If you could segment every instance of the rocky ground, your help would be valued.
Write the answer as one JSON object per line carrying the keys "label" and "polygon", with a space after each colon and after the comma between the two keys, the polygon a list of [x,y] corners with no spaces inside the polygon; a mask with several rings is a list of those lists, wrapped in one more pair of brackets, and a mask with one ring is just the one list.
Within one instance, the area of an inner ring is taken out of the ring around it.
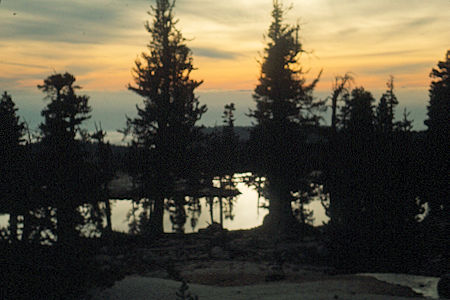
{"label": "rocky ground", "polygon": [[200,300],[209,299],[401,299],[422,296],[407,287],[383,282],[371,277],[343,274],[327,265],[327,251],[320,241],[318,232],[301,239],[281,242],[260,234],[257,230],[227,232],[213,226],[196,234],[180,235],[168,234],[149,245],[134,244],[130,241],[114,246],[104,247],[95,258],[95,262],[99,265],[106,275],[112,278],[110,288],[91,291],[94,299],[176,299],[176,291],[180,288],[182,279],[186,281],[194,294],[198,295]]}
{"label": "rocky ground", "polygon": [[[222,287],[207,285],[189,284],[189,290],[192,295],[196,295],[201,300],[264,300],[303,299],[308,300],[357,299],[378,300],[422,299],[407,288],[386,284],[370,278],[356,278],[349,277],[344,279],[321,280],[298,282],[299,283],[281,281],[273,282],[267,282],[244,286],[230,286]],[[93,299],[98,300],[102,299],[119,300],[125,299],[130,300],[153,299],[158,300],[179,299],[190,299],[188,298],[176,298],[176,291],[179,291],[180,283],[172,280],[138,276],[130,276],[117,283],[111,288],[93,293]]]}

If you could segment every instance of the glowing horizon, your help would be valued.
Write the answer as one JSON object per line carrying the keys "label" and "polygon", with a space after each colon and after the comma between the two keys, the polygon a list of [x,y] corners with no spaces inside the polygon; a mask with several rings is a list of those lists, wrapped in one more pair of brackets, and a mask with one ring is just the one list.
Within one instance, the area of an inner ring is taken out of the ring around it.
{"label": "glowing horizon", "polygon": [[[0,90],[24,96],[19,106],[38,115],[39,107],[27,99],[43,97],[35,86],[52,73],[71,72],[85,93],[93,95],[94,111],[109,109],[108,105],[94,106],[110,97],[121,110],[114,113],[129,113],[139,101],[136,95],[126,94],[128,84],[133,83],[132,70],[135,59],[148,50],[146,46],[150,38],[144,27],[145,21],[152,21],[147,12],[153,1],[143,0],[131,0],[127,2],[117,0],[69,1],[62,3],[56,0],[29,1],[25,0],[2,0],[0,7]],[[385,89],[385,83],[390,74],[394,76],[396,90],[403,105],[415,105],[422,110],[415,117],[423,120],[427,91],[430,82],[429,73],[450,47],[447,40],[450,29],[447,12],[450,5],[447,0],[436,0],[431,4],[416,0],[381,1],[322,0],[293,0],[291,9],[286,16],[286,23],[301,25],[300,38],[305,51],[300,60],[304,70],[310,70],[305,76],[309,82],[323,69],[323,73],[315,92],[321,97],[329,93],[335,76],[351,71],[355,78],[355,86],[362,86],[377,93]],[[192,74],[193,79],[205,81],[198,89],[205,102],[217,116],[210,115],[208,125],[220,119],[220,112],[225,102],[235,101],[242,116],[252,104],[251,92],[256,86],[260,70],[258,62],[265,46],[264,36],[271,22],[272,0],[230,0],[225,3],[209,0],[176,0],[175,15],[179,22],[176,27],[181,31],[193,53],[195,70]]]}
{"label": "glowing horizon", "polygon": [[[139,1],[121,6],[115,0],[98,0],[93,4],[85,4],[81,1],[72,1],[64,7],[49,7],[56,0],[47,0],[31,5],[24,0],[5,0],[0,7],[1,65],[3,70],[1,79],[13,82],[14,88],[34,88],[48,73],[69,71],[75,75],[86,90],[122,90],[132,81],[131,70],[134,60],[143,52],[150,37],[143,27],[144,22],[151,19],[146,12],[151,1]],[[417,1],[400,1],[388,8],[386,0],[375,4],[363,0],[354,5],[349,1],[340,1],[338,5],[325,0],[315,1],[294,1],[292,10],[287,13],[287,22],[292,24],[300,20],[302,41],[306,51],[314,51],[302,58],[301,63],[312,71],[305,76],[312,78],[320,69],[324,69],[323,79],[318,88],[322,90],[330,89],[332,77],[350,71],[355,73],[357,82],[369,88],[382,88],[390,73],[396,77],[398,86],[427,87],[429,83],[428,73],[438,60],[442,58],[449,45],[445,37],[450,27],[439,4],[450,6],[447,1],[436,1],[435,5],[421,4]],[[187,44],[193,50],[194,62],[198,70],[193,73],[193,77],[204,82],[200,89],[224,89],[237,90],[254,88],[259,72],[257,60],[264,47],[263,36],[270,24],[271,1],[254,0],[243,3],[234,0],[226,5],[210,1],[184,1],[178,0],[174,12],[179,21],[178,27],[188,40]],[[399,10],[408,7],[410,14]]]}

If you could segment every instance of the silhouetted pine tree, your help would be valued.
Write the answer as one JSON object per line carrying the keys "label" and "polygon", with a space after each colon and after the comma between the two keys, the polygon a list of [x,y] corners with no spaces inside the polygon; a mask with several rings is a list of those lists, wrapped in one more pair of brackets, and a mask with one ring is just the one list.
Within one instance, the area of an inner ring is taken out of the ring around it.
{"label": "silhouetted pine tree", "polygon": [[97,148],[95,158],[97,173],[99,184],[99,201],[104,202],[105,206],[104,212],[106,217],[106,226],[105,231],[106,235],[110,235],[112,232],[111,209],[109,197],[107,187],[108,184],[114,177],[113,155],[110,144],[109,142],[105,143],[104,139],[106,135],[106,132],[96,126],[96,132],[90,137],[97,142]]}
{"label": "silhouetted pine tree", "polygon": [[234,103],[224,105],[224,111],[222,117],[223,121],[223,125],[221,139],[221,167],[219,167],[217,174],[232,177],[236,169],[237,165],[237,159],[239,155],[238,151],[239,143],[239,138],[235,132],[234,127],[234,120],[235,122],[234,114],[235,108]]}
{"label": "silhouetted pine tree", "polygon": [[67,142],[74,142],[77,131],[79,132],[79,125],[84,121],[90,118],[89,114],[92,110],[88,104],[89,97],[85,96],[76,96],[75,91],[81,87],[74,85],[75,77],[68,73],[63,74],[54,74],[45,79],[43,84],[37,87],[47,94],[46,99],[51,100],[46,108],[41,112],[45,120],[40,126],[43,138],[43,142],[52,142],[59,146]]}
{"label": "silhouetted pine tree", "polygon": [[425,154],[426,159],[428,162],[426,175],[423,179],[424,183],[424,193],[423,197],[428,203],[430,210],[430,217],[448,221],[449,211],[449,152],[450,144],[449,140],[450,112],[450,50],[447,51],[445,60],[438,62],[437,67],[432,70],[430,77],[434,79],[431,84],[429,92],[430,98],[428,107],[428,119],[424,121],[428,128],[427,133],[427,148]]}
{"label": "silhouetted pine tree", "polygon": [[388,126],[392,126],[392,116],[390,116],[386,97],[383,95],[380,99],[379,103],[376,109],[376,127],[378,131],[382,134],[391,134],[392,132],[390,127]]}
{"label": "silhouetted pine tree", "polygon": [[394,125],[394,118],[395,120],[394,112],[395,106],[399,103],[394,93],[394,77],[391,75],[387,83],[386,82],[387,89],[380,99],[380,101],[376,111],[376,125],[377,129],[381,134],[388,135],[392,133]]}
{"label": "silhouetted pine tree", "polygon": [[331,104],[332,109],[330,138],[329,140],[326,161],[327,162],[324,167],[325,175],[324,187],[329,196],[330,201],[328,205],[325,205],[326,213],[330,219],[330,223],[337,222],[341,218],[338,214],[340,201],[337,192],[339,189],[339,178],[342,177],[342,167],[339,163],[339,147],[341,142],[341,135],[339,131],[343,126],[345,124],[348,117],[347,104],[349,102],[350,92],[350,87],[354,80],[350,73],[347,73],[342,76],[336,76],[332,87]]}
{"label": "silhouetted pine tree", "polygon": [[350,86],[354,79],[351,74],[351,73],[347,73],[343,76],[336,76],[333,86],[333,92],[331,97],[332,117],[331,124],[332,134],[335,134],[337,129],[338,123],[340,122],[338,116],[338,102],[342,102],[346,98],[348,98],[350,91],[349,92]]}
{"label": "silhouetted pine tree", "polygon": [[367,183],[371,182],[375,180],[365,167],[369,166],[373,163],[372,150],[372,144],[374,141],[374,115],[373,108],[374,99],[371,93],[360,87],[352,90],[351,95],[346,104],[345,109],[349,112],[348,119],[345,124],[343,130],[344,136],[343,138],[344,146],[341,153],[344,157],[344,169],[346,172],[343,179],[348,188],[344,190],[348,193],[346,201],[350,201],[344,210],[352,216],[349,219],[357,220],[360,216],[365,204],[371,202],[357,197],[371,197],[372,195],[367,190]]}
{"label": "silhouetted pine tree", "polygon": [[299,40],[299,26],[291,26],[284,23],[285,10],[279,1],[273,1],[272,20],[267,36],[268,40],[261,66],[261,75],[253,96],[256,102],[256,110],[250,112],[250,116],[254,117],[258,123],[251,132],[250,147],[252,152],[256,173],[266,177],[266,184],[270,197],[270,203],[269,214],[265,222],[270,228],[282,232],[290,231],[296,222],[291,207],[292,196],[291,191],[297,190],[307,173],[305,163],[305,150],[302,145],[305,140],[301,128],[308,125],[313,126],[318,124],[319,118],[315,113],[315,109],[321,108],[323,103],[314,99],[312,92],[320,77],[307,84],[299,63],[299,57],[304,50]]}
{"label": "silhouetted pine tree", "polygon": [[9,213],[10,217],[9,219],[10,241],[17,241],[17,226],[18,222],[17,218],[19,213],[24,210],[25,202],[24,188],[28,188],[23,185],[23,180],[25,176],[25,172],[23,172],[23,161],[24,149],[20,146],[23,141],[24,129],[24,123],[20,121],[18,116],[16,115],[17,109],[10,95],[5,91],[0,100],[0,192],[0,211],[4,213]]}
{"label": "silhouetted pine tree", "polygon": [[415,257],[419,239],[417,235],[417,223],[416,216],[421,212],[420,205],[417,199],[417,179],[415,168],[415,160],[417,149],[410,132],[412,127],[411,122],[407,117],[406,110],[402,121],[395,122],[394,108],[399,103],[394,92],[394,81],[392,75],[387,83],[387,90],[381,97],[376,113],[376,135],[373,148],[374,158],[376,162],[371,169],[376,179],[373,183],[374,202],[371,209],[373,217],[378,225],[372,228],[372,240],[376,241],[375,245],[383,250],[378,251],[391,265],[404,266],[411,262],[411,257]]}
{"label": "silhouetted pine tree", "polygon": [[349,98],[345,108],[348,112],[349,116],[344,125],[344,130],[349,133],[351,133],[353,137],[358,137],[367,136],[370,138],[374,131],[374,108],[373,104],[375,101],[371,93],[367,91],[360,87],[352,90],[351,94],[351,98]]}
{"label": "silhouetted pine tree", "polygon": [[402,115],[402,119],[399,121],[395,122],[394,127],[395,130],[399,132],[408,133],[410,133],[413,127],[413,120],[410,119],[410,111],[409,113],[405,107]]}
{"label": "silhouetted pine tree", "polygon": [[[138,181],[143,185],[144,197],[154,200],[154,205],[149,214],[151,218],[148,230],[157,234],[163,232],[164,200],[173,197],[173,190],[177,181],[195,176],[195,167],[198,161],[194,154],[196,150],[195,143],[200,137],[200,133],[195,124],[206,111],[206,105],[200,105],[193,91],[203,82],[190,79],[190,75],[194,68],[191,50],[186,46],[186,40],[175,26],[177,22],[174,18],[173,11],[175,2],[167,0],[157,0],[156,5],[149,14],[153,17],[153,22],[146,22],[146,28],[151,37],[148,47],[149,53],[142,53],[142,58],[137,60],[133,69],[135,85],[130,85],[129,89],[143,97],[143,107],[137,107],[138,114],[137,118],[127,120],[128,128],[131,133],[138,148],[143,152],[142,171],[139,175]],[[180,205],[185,203],[176,203]]]}
{"label": "silhouetted pine tree", "polygon": [[[224,111],[222,116],[223,122],[221,141],[221,146],[219,150],[221,154],[220,165],[217,171],[220,178],[220,187],[227,189],[234,189],[236,184],[233,180],[234,173],[236,172],[238,164],[238,159],[240,154],[239,149],[239,136],[235,133],[234,126],[235,119],[234,115],[235,109],[235,104],[232,102],[224,106]],[[233,207],[234,197],[226,197],[225,218],[233,219]],[[223,227],[224,205],[222,197],[219,198],[220,212],[220,223]]]}
{"label": "silhouetted pine tree", "polygon": [[450,70],[450,50],[447,52],[445,61],[440,61],[435,69],[432,70],[430,77],[434,79],[430,86],[429,95],[430,93],[430,99],[428,107],[428,119],[424,122],[428,127],[429,136],[433,139],[441,141],[448,141],[449,128],[450,124],[449,120],[450,116],[449,110],[450,102],[450,78],[449,74]]}
{"label": "silhouetted pine tree", "polygon": [[375,114],[373,104],[375,100],[370,92],[358,87],[352,91],[341,111],[343,127],[332,141],[333,151],[331,164],[333,168],[327,176],[326,189],[330,194],[331,239],[336,261],[340,266],[346,265],[351,268],[380,268],[380,270],[399,270],[408,268],[407,262],[411,262],[418,241],[416,216],[421,211],[416,199],[418,194],[415,161],[417,146],[412,142],[411,135],[406,132],[398,133],[394,132],[394,123],[389,109],[396,100],[390,81],[386,95],[381,98]]}
{"label": "silhouetted pine tree", "polygon": [[58,242],[64,244],[70,243],[76,235],[76,225],[82,222],[81,218],[77,211],[78,206],[90,200],[87,196],[91,194],[94,183],[92,179],[92,170],[86,163],[85,154],[82,150],[80,143],[76,139],[77,133],[79,133],[82,122],[88,119],[91,109],[88,103],[88,96],[77,96],[75,91],[81,87],[75,85],[75,77],[69,73],[52,75],[45,79],[43,84],[37,87],[46,94],[46,98],[50,101],[46,108],[42,111],[44,122],[39,126],[42,137],[42,148],[40,158],[42,173],[40,186],[44,188],[44,192],[42,207],[51,207],[56,210],[57,223],[56,228]]}
{"label": "silhouetted pine tree", "polygon": [[330,226],[331,242],[330,247],[336,263],[341,267],[347,263],[351,265],[358,261],[358,255],[362,248],[362,239],[369,230],[363,226],[369,224],[364,220],[368,221],[363,214],[365,210],[369,209],[368,204],[373,203],[372,195],[368,189],[368,184],[374,180],[373,175],[367,168],[373,163],[372,144],[374,133],[374,120],[373,105],[374,99],[371,93],[361,87],[354,89],[343,97],[344,103],[340,110],[340,119],[341,129],[332,140],[332,155],[330,156],[332,168],[327,176],[326,189],[330,194],[330,215],[331,219]]}

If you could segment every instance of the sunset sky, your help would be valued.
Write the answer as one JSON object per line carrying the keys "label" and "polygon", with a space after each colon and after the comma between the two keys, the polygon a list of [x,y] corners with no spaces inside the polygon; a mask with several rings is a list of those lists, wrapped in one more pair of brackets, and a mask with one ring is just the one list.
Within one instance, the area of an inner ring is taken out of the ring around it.
{"label": "sunset sky", "polygon": [[[118,136],[113,130],[124,127],[126,114],[132,116],[136,113],[135,105],[143,101],[127,89],[127,84],[132,82],[131,71],[134,61],[145,48],[150,36],[144,29],[144,22],[151,18],[146,14],[153,1],[143,0],[0,0],[0,93],[7,89],[20,109],[20,113],[34,128],[41,121],[40,112],[45,105],[42,94],[35,86],[54,72],[71,72],[83,88],[82,92],[90,96],[94,114],[87,126],[92,127],[94,121],[101,122],[114,141]],[[428,99],[429,73],[450,47],[450,2],[446,0],[377,0],[287,0],[283,3],[294,5],[287,16],[287,22],[301,24],[301,40],[306,51],[301,60],[305,70],[310,70],[306,77],[313,78],[322,68],[324,72],[315,94],[322,99],[329,94],[333,77],[351,70],[356,78],[355,86],[365,86],[378,99],[385,88],[385,82],[391,74],[395,77],[396,91],[401,107],[408,107],[417,130],[422,129]],[[205,81],[198,91],[201,102],[207,104],[210,109],[201,122],[210,126],[221,122],[220,117],[224,103],[235,102],[238,109],[237,125],[248,125],[252,121],[244,114],[254,106],[251,94],[257,82],[259,71],[258,59],[264,47],[263,35],[271,23],[272,0],[177,0],[175,14],[179,20],[178,27],[189,41],[188,46],[193,50],[194,64],[198,69],[191,77]]]}

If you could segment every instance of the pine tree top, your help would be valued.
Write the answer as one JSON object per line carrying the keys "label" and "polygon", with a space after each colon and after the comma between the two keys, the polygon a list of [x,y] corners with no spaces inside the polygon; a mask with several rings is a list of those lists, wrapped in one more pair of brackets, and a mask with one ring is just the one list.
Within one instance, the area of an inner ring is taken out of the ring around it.
{"label": "pine tree top", "polygon": [[19,118],[16,114],[18,108],[16,108],[11,96],[5,91],[0,99],[0,139],[2,146],[7,147],[15,146],[19,145],[22,141],[22,137],[24,133],[25,128],[24,123],[19,121]]}
{"label": "pine tree top", "polygon": [[312,92],[319,79],[320,75],[309,84],[307,84],[301,67],[299,62],[300,56],[304,51],[299,40],[300,25],[289,25],[284,22],[284,17],[287,11],[279,1],[273,1],[272,20],[267,36],[267,44],[261,64],[261,72],[258,85],[255,89],[253,96],[256,102],[256,110],[250,112],[250,116],[255,117],[259,124],[268,121],[282,122],[289,121],[302,122],[316,117],[310,112],[316,108],[318,103],[313,99]]}

